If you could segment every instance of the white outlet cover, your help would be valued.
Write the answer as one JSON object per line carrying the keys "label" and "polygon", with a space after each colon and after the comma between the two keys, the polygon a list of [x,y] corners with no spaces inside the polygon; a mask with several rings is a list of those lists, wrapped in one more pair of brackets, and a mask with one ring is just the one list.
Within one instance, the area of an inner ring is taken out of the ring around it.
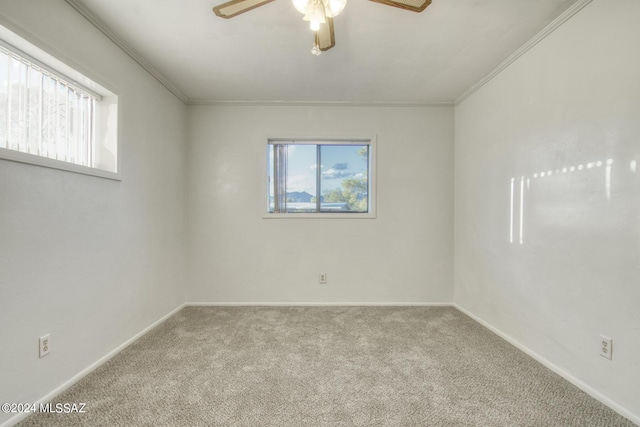
{"label": "white outlet cover", "polygon": [[605,358],[611,360],[612,358],[612,339],[609,337],[602,335],[600,337],[600,355]]}
{"label": "white outlet cover", "polygon": [[39,338],[39,356],[40,358],[44,357],[49,354],[50,350],[50,334],[45,335]]}

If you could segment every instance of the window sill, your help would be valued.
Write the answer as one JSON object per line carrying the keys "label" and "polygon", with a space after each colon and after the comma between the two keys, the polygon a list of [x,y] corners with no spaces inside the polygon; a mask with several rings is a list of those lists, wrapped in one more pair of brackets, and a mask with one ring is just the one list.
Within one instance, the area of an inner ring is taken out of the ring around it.
{"label": "window sill", "polygon": [[75,164],[21,152],[16,151],[4,148],[0,148],[0,159],[27,164],[66,171],[81,174],[112,180],[121,181],[122,179],[119,173],[109,171]]}
{"label": "window sill", "polygon": [[272,213],[274,214],[267,214],[263,215],[263,219],[375,219],[376,215],[373,213],[355,213],[351,214],[345,213],[300,213],[278,214]]}

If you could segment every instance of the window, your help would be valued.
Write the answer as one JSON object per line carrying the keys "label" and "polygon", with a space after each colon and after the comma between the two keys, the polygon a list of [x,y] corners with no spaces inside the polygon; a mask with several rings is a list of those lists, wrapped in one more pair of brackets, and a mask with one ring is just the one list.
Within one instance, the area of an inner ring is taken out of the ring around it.
{"label": "window", "polygon": [[[116,125],[117,97],[113,94],[64,64],[0,26],[0,158],[117,179],[117,144],[115,140],[117,132],[111,132]],[[16,47],[4,38],[19,44],[21,48]],[[59,65],[65,72],[57,70],[54,65]],[[79,82],[87,83],[91,88]]]}
{"label": "window", "polygon": [[373,217],[372,169],[374,156],[374,147],[370,139],[365,140],[269,140],[268,163],[267,216],[303,216],[332,216]]}

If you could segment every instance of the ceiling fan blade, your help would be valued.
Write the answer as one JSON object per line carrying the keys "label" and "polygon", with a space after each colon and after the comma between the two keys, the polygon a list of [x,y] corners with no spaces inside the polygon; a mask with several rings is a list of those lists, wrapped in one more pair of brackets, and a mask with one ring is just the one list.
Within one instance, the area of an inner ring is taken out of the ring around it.
{"label": "ceiling fan blade", "polygon": [[369,0],[371,1],[412,11],[417,12],[422,12],[427,7],[431,4],[432,0]]}
{"label": "ceiling fan blade", "polygon": [[319,30],[315,33],[316,41],[321,51],[326,51],[330,49],[335,46],[335,38],[334,31],[333,18],[326,17],[327,21],[326,24],[321,24]]}
{"label": "ceiling fan blade", "polygon": [[218,16],[227,19],[234,17],[240,14],[256,8],[276,0],[233,0],[228,2],[221,4],[213,8],[213,12]]}

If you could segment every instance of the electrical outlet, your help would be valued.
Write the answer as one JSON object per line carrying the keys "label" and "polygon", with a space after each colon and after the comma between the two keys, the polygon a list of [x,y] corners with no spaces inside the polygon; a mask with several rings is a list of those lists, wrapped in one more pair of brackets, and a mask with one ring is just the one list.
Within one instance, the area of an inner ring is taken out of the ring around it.
{"label": "electrical outlet", "polygon": [[320,273],[319,276],[319,283],[321,284],[325,284],[327,282],[326,273]]}
{"label": "electrical outlet", "polygon": [[39,338],[39,356],[40,358],[44,357],[49,354],[50,350],[50,334],[45,335]]}
{"label": "electrical outlet", "polygon": [[612,359],[612,339],[606,336],[602,335],[600,337],[600,355],[610,360]]}

